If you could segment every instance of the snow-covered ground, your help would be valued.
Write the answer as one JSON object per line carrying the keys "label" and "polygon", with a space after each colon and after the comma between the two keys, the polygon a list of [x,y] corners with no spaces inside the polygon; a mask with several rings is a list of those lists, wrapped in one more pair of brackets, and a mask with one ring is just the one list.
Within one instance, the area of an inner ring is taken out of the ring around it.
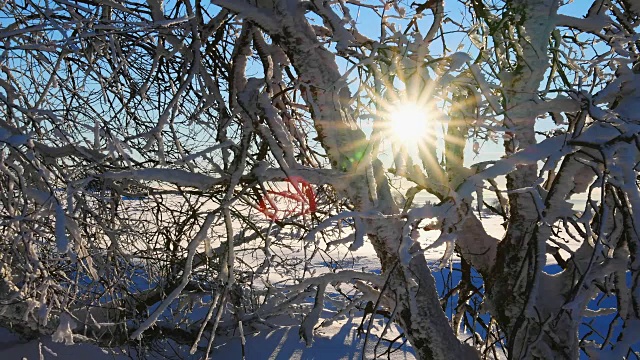
{"label": "snow-covered ground", "polygon": [[[351,318],[322,329],[316,332],[313,345],[307,348],[300,339],[297,326],[285,327],[264,333],[246,335],[246,359],[361,359],[364,350],[366,359],[373,359],[377,341],[374,336],[369,336],[365,350],[365,335],[359,335],[356,329],[360,322],[360,318]],[[0,359],[7,360],[57,359],[90,360],[125,359],[136,358],[135,350],[128,354],[124,351],[119,349],[112,349],[106,350],[90,344],[82,344],[66,345],[52,342],[50,337],[43,337],[39,340],[23,341],[6,329],[0,329]],[[212,359],[240,359],[242,349],[239,337],[229,337],[218,341],[211,354]],[[389,358],[394,360],[407,359],[415,359],[409,346],[405,346],[391,353]],[[387,350],[387,344],[383,344],[377,347],[377,354],[381,354]],[[176,355],[172,348],[166,347],[166,356],[171,357]],[[148,358],[161,358],[160,353],[153,353]],[[180,353],[180,357],[187,358],[184,353]]]}
{"label": "snow-covered ground", "polygon": [[[393,349],[390,354],[385,354],[383,358],[398,359],[411,359],[415,358],[409,345],[402,345],[400,340],[392,344],[380,340],[372,334],[380,334],[385,326],[384,320],[380,315],[371,322],[371,336],[357,331],[363,319],[363,312],[352,312],[350,317],[340,317],[316,329],[313,346],[309,347],[299,338],[299,323],[292,322],[278,328],[252,333],[245,333],[246,342],[245,353],[246,359],[361,359],[364,351],[364,358],[369,359]],[[0,359],[122,359],[136,357],[135,349],[120,350],[116,349],[104,350],[94,345],[86,344],[65,345],[52,342],[51,336],[43,336],[39,340],[23,341],[5,329],[0,329]],[[361,271],[380,273],[380,265],[373,248],[370,244],[366,244],[354,252],[348,252],[346,246],[340,245],[333,251],[334,259],[342,259],[338,264],[320,255],[313,257],[311,271],[318,273],[329,272],[331,267],[342,266]],[[213,358],[233,359],[241,358],[242,348],[239,334],[234,333],[229,336],[216,338],[212,354]],[[486,229],[492,236],[501,237],[503,233],[502,219],[496,216],[489,216],[482,219]],[[425,255],[435,271],[445,250],[443,246],[428,251]],[[425,245],[435,241],[438,231],[421,231],[420,241]],[[323,312],[319,323],[330,318],[337,313],[328,305]],[[433,272],[439,287],[443,287],[445,277],[440,273]],[[395,338],[400,333],[394,328],[387,331],[385,338]],[[171,357],[175,356],[175,349],[167,344],[164,355]],[[187,353],[181,352],[179,358],[190,358]],[[145,357],[156,358],[160,353],[157,352]],[[364,330],[369,326],[369,316],[364,323]],[[289,255],[295,255],[295,250]],[[550,264],[554,260],[549,258]],[[258,262],[262,259],[253,259]]]}

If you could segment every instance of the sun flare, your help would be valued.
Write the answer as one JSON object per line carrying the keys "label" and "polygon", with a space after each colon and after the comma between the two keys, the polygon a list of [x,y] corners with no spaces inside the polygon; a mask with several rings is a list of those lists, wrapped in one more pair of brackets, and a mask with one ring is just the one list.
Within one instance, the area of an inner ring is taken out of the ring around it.
{"label": "sun flare", "polygon": [[403,141],[417,141],[424,138],[427,130],[427,119],[428,113],[426,108],[414,103],[400,103],[393,106],[389,113],[389,127],[394,136]]}

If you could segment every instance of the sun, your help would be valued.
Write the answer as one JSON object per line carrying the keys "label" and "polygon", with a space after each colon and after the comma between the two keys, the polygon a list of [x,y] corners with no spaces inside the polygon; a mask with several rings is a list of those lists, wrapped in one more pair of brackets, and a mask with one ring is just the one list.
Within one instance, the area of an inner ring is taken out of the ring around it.
{"label": "sun", "polygon": [[418,141],[424,138],[427,132],[428,123],[427,123],[428,111],[426,107],[410,102],[402,102],[392,106],[388,113],[389,127],[390,132],[399,140],[404,141]]}

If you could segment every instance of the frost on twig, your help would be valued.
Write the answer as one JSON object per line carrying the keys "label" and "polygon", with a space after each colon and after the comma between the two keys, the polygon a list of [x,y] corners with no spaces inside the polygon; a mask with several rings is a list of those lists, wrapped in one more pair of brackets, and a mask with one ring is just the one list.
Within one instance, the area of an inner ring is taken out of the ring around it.
{"label": "frost on twig", "polygon": [[[638,139],[639,67],[637,63],[638,6],[632,1],[588,1],[585,8],[556,0],[480,1],[459,9],[444,1],[415,2],[363,0],[313,1],[265,0],[214,0],[211,6],[188,2],[54,1],[4,4],[0,12],[9,25],[0,32],[6,46],[0,57],[0,288],[0,322],[29,335],[47,333],[62,341],[94,341],[106,346],[126,345],[133,335],[138,346],[155,350],[162,335],[206,356],[215,355],[216,337],[281,326],[283,315],[302,322],[301,335],[310,343],[314,328],[361,310],[369,301],[398,324],[419,358],[496,357],[499,351],[512,358],[599,356],[626,356],[637,350],[639,234]],[[413,140],[389,128],[389,107],[401,101],[417,102],[428,109],[411,116],[428,123],[432,130],[427,139]],[[436,245],[447,245],[439,270],[431,266],[431,252]],[[459,334],[469,334],[467,342],[484,353],[478,355],[460,341]],[[378,258],[358,271],[362,254]],[[436,196],[436,202],[423,204],[425,194]],[[495,192],[500,206],[490,205]],[[249,336],[243,350],[251,352]]]}

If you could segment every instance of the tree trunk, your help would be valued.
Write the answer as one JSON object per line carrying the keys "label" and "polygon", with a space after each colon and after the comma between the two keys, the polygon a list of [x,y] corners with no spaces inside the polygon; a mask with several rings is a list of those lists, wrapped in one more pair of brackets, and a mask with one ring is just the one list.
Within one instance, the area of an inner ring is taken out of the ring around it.
{"label": "tree trunk", "polygon": [[[510,192],[509,197],[509,224],[504,238],[498,245],[496,264],[485,279],[487,291],[486,296],[489,307],[506,335],[509,358],[574,358],[578,356],[577,334],[577,326],[568,319],[562,309],[541,309],[537,303],[538,291],[541,287],[546,289],[553,288],[554,279],[544,273],[546,245],[549,234],[538,227],[539,213],[532,192],[537,191],[538,168],[536,164],[519,167],[507,176],[507,190],[528,189],[531,191]],[[558,0],[520,0],[509,3],[510,13],[514,16],[517,39],[511,39],[513,46],[517,47],[519,51],[514,71],[504,71],[500,76],[505,94],[507,114],[504,121],[511,137],[504,142],[507,155],[536,143],[534,127],[537,115],[526,107],[537,99],[538,89],[549,66],[548,53],[549,38],[555,27],[555,17],[559,4]]]}
{"label": "tree trunk", "polygon": [[[348,115],[351,109],[345,102],[349,95],[346,83],[342,81],[334,56],[318,42],[315,34],[305,18],[303,9],[287,7],[280,3],[276,10],[282,33],[269,35],[285,50],[306,89],[305,99],[309,106],[318,134],[333,166],[352,174],[351,180],[342,190],[359,211],[376,210],[388,215],[400,213],[391,196],[387,180],[381,173],[382,167],[378,160],[370,159],[366,153],[368,144],[366,137]],[[367,221],[367,233],[375,248],[384,271],[391,274],[388,285],[389,293],[396,295],[399,316],[396,320],[404,330],[406,336],[421,359],[472,359],[480,357],[475,350],[457,339],[440,305],[434,279],[429,270],[424,256],[420,254],[414,255],[407,264],[403,264],[398,254],[401,242],[404,222],[400,220],[379,219]],[[379,174],[373,180],[366,172]],[[414,248],[414,254],[420,249]],[[370,197],[373,192],[376,198]]]}

